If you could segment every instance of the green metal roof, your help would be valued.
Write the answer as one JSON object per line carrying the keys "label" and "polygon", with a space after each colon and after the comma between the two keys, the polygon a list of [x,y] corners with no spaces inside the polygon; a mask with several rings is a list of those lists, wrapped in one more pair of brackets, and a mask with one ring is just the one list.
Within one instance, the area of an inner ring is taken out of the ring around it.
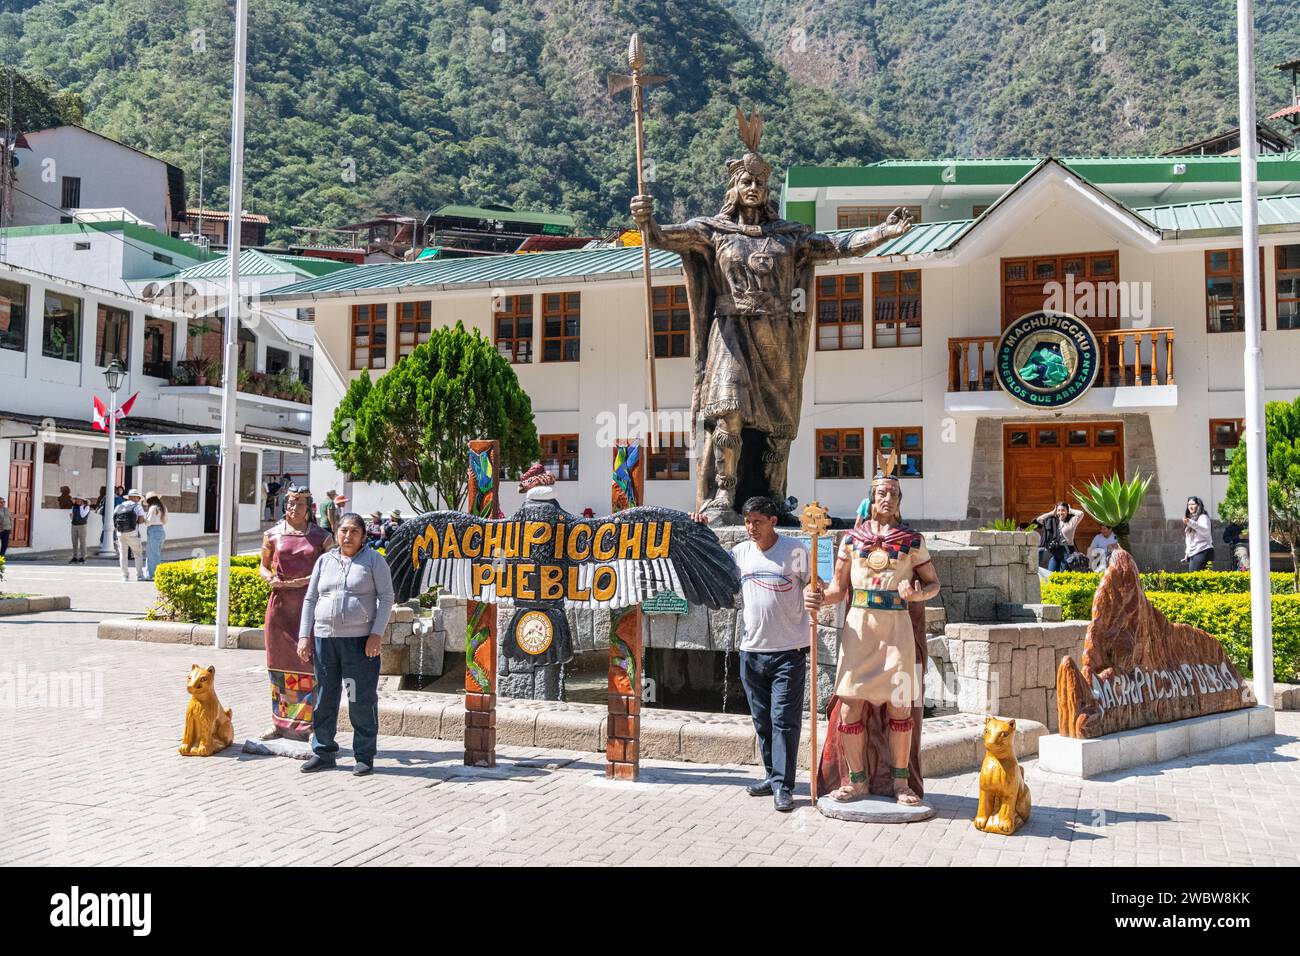
{"label": "green metal roof", "polygon": [[120,233],[135,242],[149,245],[166,252],[180,255],[190,259],[202,261],[211,254],[199,247],[129,221],[115,220],[99,222],[79,222],[45,225],[0,228],[0,233],[9,238],[61,235],[83,235],[89,232]]}
{"label": "green metal roof", "polygon": [[449,216],[473,219],[483,219],[560,226],[571,228],[575,225],[574,218],[566,214],[494,209],[469,205],[447,204],[437,210],[434,215]]}
{"label": "green metal roof", "polygon": [[[1240,230],[1242,225],[1242,201],[1238,200],[1215,200],[1139,208],[1134,210],[1162,230],[1182,232],[1203,231]],[[1259,227],[1280,226],[1294,226],[1300,223],[1300,195],[1261,196],[1258,200]]]}
{"label": "green metal roof", "polygon": [[[241,250],[239,267],[240,277],[252,277],[274,275],[296,275],[308,278],[320,277],[344,269],[352,268],[350,264],[308,257],[274,255],[251,249]],[[182,270],[174,278],[192,280],[214,280],[228,278],[228,255],[222,255],[207,262]]]}
{"label": "green metal roof", "polygon": [[[831,167],[793,166],[786,171],[785,189],[832,187],[918,185],[1012,185],[1037,166],[1042,158],[886,160],[871,165]],[[1140,156],[1136,157],[1064,157],[1059,161],[1095,184],[1136,183],[1238,182],[1240,174],[1240,158],[1235,156]],[[1282,154],[1266,154],[1258,158],[1258,177],[1261,182],[1290,182],[1300,180],[1300,150]],[[1185,166],[1184,173],[1175,173],[1175,164]]]}
{"label": "green metal roof", "polygon": [[[583,279],[590,276],[633,277],[640,274],[643,253],[639,247],[616,247],[455,259],[436,259],[399,263],[358,266],[331,275],[270,290],[263,300],[292,300],[305,297],[354,294],[369,291],[397,292],[448,285],[508,283],[563,278]],[[873,251],[869,257],[916,255],[948,247],[970,224],[970,220],[921,224]],[[651,270],[657,272],[681,269],[677,253],[651,249]],[[839,230],[831,235],[847,234],[855,230]]]}

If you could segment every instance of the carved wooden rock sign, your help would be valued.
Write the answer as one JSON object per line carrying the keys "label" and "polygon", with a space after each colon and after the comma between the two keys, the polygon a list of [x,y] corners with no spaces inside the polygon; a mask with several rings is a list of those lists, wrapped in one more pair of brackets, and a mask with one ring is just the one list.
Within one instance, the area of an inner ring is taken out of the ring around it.
{"label": "carved wooden rock sign", "polygon": [[1130,553],[1119,549],[1101,581],[1093,603],[1080,669],[1068,655],[1061,660],[1056,680],[1060,734],[1067,737],[1094,738],[1118,731],[1255,706],[1256,699],[1238,671],[1228,660],[1220,643],[1204,630],[1180,623],[1171,623],[1147,599],[1140,584],[1137,567]]}

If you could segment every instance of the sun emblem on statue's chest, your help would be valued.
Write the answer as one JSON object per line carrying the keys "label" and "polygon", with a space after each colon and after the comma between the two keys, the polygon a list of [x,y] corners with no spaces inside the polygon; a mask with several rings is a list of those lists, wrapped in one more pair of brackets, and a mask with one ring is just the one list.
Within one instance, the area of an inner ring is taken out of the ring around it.
{"label": "sun emblem on statue's chest", "polygon": [[750,252],[746,259],[748,267],[757,278],[762,279],[767,277],[774,271],[776,264],[776,256],[772,246],[772,239],[765,238],[758,243],[758,247]]}

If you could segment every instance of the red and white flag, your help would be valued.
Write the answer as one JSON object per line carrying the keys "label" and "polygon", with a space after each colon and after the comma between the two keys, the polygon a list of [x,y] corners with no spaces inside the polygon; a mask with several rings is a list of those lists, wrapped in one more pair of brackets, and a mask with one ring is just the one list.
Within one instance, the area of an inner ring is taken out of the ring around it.
{"label": "red and white flag", "polygon": [[[97,396],[93,396],[92,425],[96,430],[108,431],[108,410]],[[116,410],[115,419],[119,422],[128,415],[139,392],[133,395]]]}

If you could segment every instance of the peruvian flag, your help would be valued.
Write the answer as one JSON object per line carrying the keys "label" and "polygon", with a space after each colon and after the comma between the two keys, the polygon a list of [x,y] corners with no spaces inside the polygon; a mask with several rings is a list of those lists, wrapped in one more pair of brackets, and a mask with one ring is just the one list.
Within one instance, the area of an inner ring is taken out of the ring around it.
{"label": "peruvian flag", "polygon": [[[93,396],[92,427],[102,431],[108,431],[108,410],[97,396]],[[119,407],[116,412],[116,420],[119,422],[128,415],[138,395],[138,391]]]}

